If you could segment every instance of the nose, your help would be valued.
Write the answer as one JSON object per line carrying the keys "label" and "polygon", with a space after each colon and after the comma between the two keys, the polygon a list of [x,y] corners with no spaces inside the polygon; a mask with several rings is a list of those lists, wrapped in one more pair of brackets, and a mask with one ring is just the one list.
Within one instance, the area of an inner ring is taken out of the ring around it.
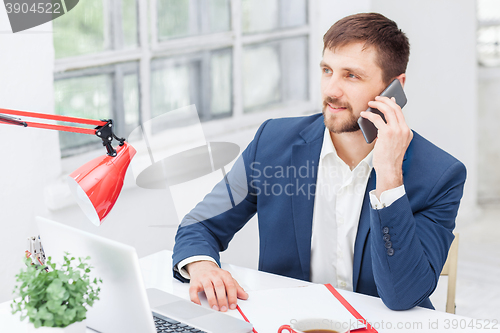
{"label": "nose", "polygon": [[325,95],[326,95],[333,98],[339,98],[343,96],[343,91],[342,86],[340,80],[336,75],[333,75],[326,79],[328,80],[324,83],[324,91]]}

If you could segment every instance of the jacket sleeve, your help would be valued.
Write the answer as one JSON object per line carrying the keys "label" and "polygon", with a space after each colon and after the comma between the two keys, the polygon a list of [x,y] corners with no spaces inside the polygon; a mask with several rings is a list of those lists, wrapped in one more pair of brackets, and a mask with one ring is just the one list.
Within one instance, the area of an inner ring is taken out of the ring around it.
{"label": "jacket sleeve", "polygon": [[[177,231],[173,253],[173,268],[182,260],[197,255],[206,255],[214,258],[220,267],[220,259],[219,252],[226,250],[230,241],[236,232],[240,230],[257,212],[257,196],[252,191],[252,187],[248,186],[252,177],[252,163],[255,159],[260,136],[269,120],[258,129],[254,139],[243,152],[241,156],[227,175],[227,180],[221,180],[205,198],[189,213],[183,219]],[[189,282],[180,273],[173,269],[173,276],[183,282]]]}
{"label": "jacket sleeve", "polygon": [[423,209],[413,212],[406,194],[388,207],[378,210],[371,208],[370,217],[371,229],[370,236],[373,274],[379,295],[388,308],[395,310],[405,310],[414,307],[430,296],[436,287],[441,271],[447,258],[448,251],[454,237],[453,230],[466,176],[465,166],[457,161],[445,171],[429,193]]}

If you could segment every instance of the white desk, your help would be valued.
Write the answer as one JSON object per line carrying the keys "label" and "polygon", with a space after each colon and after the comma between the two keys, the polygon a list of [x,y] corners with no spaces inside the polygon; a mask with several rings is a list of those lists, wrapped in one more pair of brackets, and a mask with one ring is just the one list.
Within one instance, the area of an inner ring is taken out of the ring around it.
{"label": "white desk", "polygon": [[[493,330],[491,323],[489,329],[477,329],[478,322],[484,326],[485,322],[469,318],[423,308],[416,308],[405,311],[393,311],[387,308],[379,298],[364,295],[346,291],[338,290],[341,295],[369,322],[381,333],[386,332],[476,332],[480,331],[489,332],[500,332],[500,324]],[[184,298],[189,299],[189,284],[182,283],[172,278],[171,263],[171,251],[162,251],[143,258],[140,262],[146,288],[157,288]],[[302,286],[310,284],[309,282],[302,281],[262,272],[229,264],[223,264],[222,268],[227,269],[246,291]],[[20,333],[25,331],[27,319],[23,322],[19,322],[19,317],[10,314],[10,302],[0,303],[0,333]],[[227,314],[240,318],[239,312],[229,310]],[[475,328],[469,327],[472,322]],[[458,324],[458,328],[454,328],[454,324]],[[273,332],[262,332],[258,333],[275,333]],[[90,333],[94,331],[86,330]]]}
{"label": "white desk", "polygon": [[[387,308],[379,298],[338,289],[339,293],[369,322],[381,333],[390,332],[474,332],[482,331],[487,332],[500,332],[500,324],[495,331],[491,329],[481,330],[473,329],[469,327],[453,329],[453,319],[459,325],[467,324],[474,320],[474,326],[478,322],[474,319],[418,307],[405,311],[394,311]],[[175,294],[180,297],[189,299],[189,284],[180,282],[172,278],[171,265],[171,251],[164,251],[140,259],[145,283],[147,288],[154,287]],[[229,271],[232,275],[246,291],[291,287],[305,286],[311,283],[228,264],[223,264],[222,268]],[[236,317],[241,318],[237,311],[228,311],[228,313]],[[402,328],[397,328],[398,324],[403,325]],[[164,265],[157,264],[164,261]],[[275,333],[273,332],[262,332],[258,333]],[[429,327],[430,323],[434,326]]]}

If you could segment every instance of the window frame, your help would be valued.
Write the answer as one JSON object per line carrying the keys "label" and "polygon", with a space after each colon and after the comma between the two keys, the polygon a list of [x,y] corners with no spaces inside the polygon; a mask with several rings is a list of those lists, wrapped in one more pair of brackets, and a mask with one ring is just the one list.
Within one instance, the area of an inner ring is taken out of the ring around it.
{"label": "window frame", "polygon": [[[205,134],[208,140],[212,137],[220,135],[229,127],[234,131],[250,126],[257,126],[267,119],[284,116],[308,114],[319,112],[319,85],[316,62],[318,45],[320,41],[315,34],[318,24],[313,16],[318,0],[306,0],[306,25],[250,34],[243,34],[241,26],[242,22],[241,0],[230,0],[230,31],[171,39],[159,41],[157,37],[157,23],[156,12],[157,0],[142,1],[137,0],[137,26],[138,40],[137,47],[115,50],[109,50],[95,54],[55,59],[54,72],[54,80],[85,73],[88,69],[91,73],[93,68],[107,66],[130,62],[138,62],[139,106],[139,121],[151,119],[151,93],[150,86],[152,60],[165,57],[185,55],[193,53],[228,48],[232,48],[232,93],[232,114],[228,117],[221,115],[203,119]],[[295,37],[307,37],[307,100],[289,105],[281,103],[262,108],[259,112],[244,112],[243,100],[242,56],[244,47],[267,42],[279,42],[280,40]],[[121,11],[113,11],[114,20],[110,34],[119,36],[110,42],[115,43],[121,38]],[[65,166],[74,164],[83,159],[82,154],[63,158],[63,172],[72,172]],[[118,0],[106,0],[105,10],[109,10],[114,3],[122,2]],[[283,6],[283,0],[279,0],[278,9]],[[96,149],[88,153],[95,154],[101,151]],[[104,17],[110,17],[108,12]],[[282,20],[281,14],[278,20]]]}

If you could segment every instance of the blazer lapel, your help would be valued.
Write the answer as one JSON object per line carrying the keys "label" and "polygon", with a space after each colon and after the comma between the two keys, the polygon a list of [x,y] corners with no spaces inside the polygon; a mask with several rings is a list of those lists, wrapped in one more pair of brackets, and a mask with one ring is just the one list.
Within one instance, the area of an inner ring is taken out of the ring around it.
{"label": "blazer lapel", "polygon": [[290,178],[290,182],[295,190],[292,196],[292,213],[299,256],[301,266],[304,280],[309,280],[310,274],[311,239],[312,235],[312,223],[314,204],[314,198],[316,187],[318,164],[323,141],[324,127],[323,117],[320,117],[300,133],[304,140],[303,144],[297,144],[292,147],[291,164],[296,170],[296,178]]}
{"label": "blazer lapel", "polygon": [[370,229],[370,203],[369,192],[376,188],[376,174],[374,169],[372,169],[367,185],[363,201],[358,227],[355,243],[354,251],[353,266],[353,290],[356,291],[360,272],[362,258],[366,244],[367,237]]}
{"label": "blazer lapel", "polygon": [[[372,169],[367,185],[365,193],[357,231],[354,250],[353,267],[353,290],[356,291],[360,273],[362,259],[365,252],[365,246],[368,246],[367,239],[370,229],[370,213],[371,205],[369,196],[369,192],[376,188],[376,173],[374,169]],[[409,161],[407,160],[409,155],[411,156],[412,147],[411,142],[404,156],[402,168],[403,172],[403,178],[406,173]]]}

